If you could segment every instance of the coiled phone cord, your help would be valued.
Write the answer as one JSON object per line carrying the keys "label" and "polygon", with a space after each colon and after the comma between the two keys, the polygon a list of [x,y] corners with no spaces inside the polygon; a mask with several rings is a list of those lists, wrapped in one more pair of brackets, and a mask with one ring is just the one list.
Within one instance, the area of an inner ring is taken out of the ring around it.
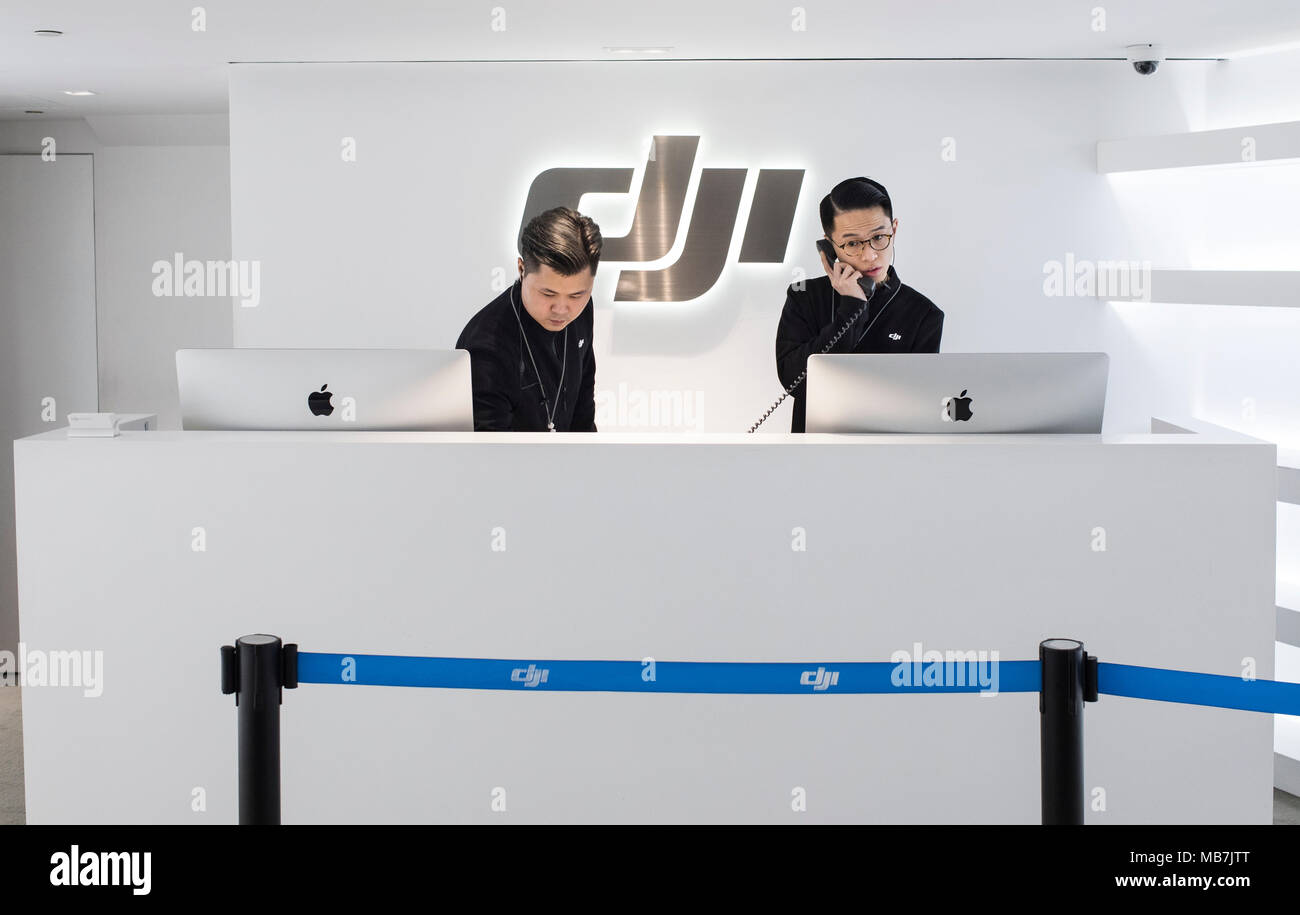
{"label": "coiled phone cord", "polygon": [[[754,433],[761,424],[767,419],[806,377],[807,369],[806,364],[804,371],[787,387],[783,393],[749,429],[748,433]],[[822,350],[820,354],[827,354],[843,336],[856,322],[870,304],[870,299],[866,299],[857,311],[840,329]],[[864,337],[890,304],[901,288],[901,282],[898,287],[869,323],[862,335]],[[833,309],[839,293],[832,289],[833,295],[832,309]]]}

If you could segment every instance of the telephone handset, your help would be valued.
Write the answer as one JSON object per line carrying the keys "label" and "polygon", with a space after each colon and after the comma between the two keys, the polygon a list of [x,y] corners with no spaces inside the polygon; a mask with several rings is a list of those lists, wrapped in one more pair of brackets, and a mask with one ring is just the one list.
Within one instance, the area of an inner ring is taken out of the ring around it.
{"label": "telephone handset", "polygon": [[[817,248],[825,257],[828,263],[832,266],[837,262],[837,256],[833,245],[828,240],[823,238],[816,241]],[[858,283],[869,300],[873,292],[875,284],[868,276],[863,275],[858,278]]]}
{"label": "telephone handset", "polygon": [[[858,277],[858,283],[865,293],[866,298],[861,305],[823,348],[821,354],[828,353],[857,321],[867,309],[876,285],[866,274]],[[749,429],[748,433],[754,433],[757,429],[803,381],[807,373],[806,365],[804,371],[786,388],[784,392]],[[829,264],[834,265],[837,259],[834,248],[829,241],[823,238],[816,241],[817,247],[825,256]],[[873,324],[885,307],[882,307],[870,324]],[[833,289],[832,303],[836,294]],[[886,303],[892,302],[892,295]]]}

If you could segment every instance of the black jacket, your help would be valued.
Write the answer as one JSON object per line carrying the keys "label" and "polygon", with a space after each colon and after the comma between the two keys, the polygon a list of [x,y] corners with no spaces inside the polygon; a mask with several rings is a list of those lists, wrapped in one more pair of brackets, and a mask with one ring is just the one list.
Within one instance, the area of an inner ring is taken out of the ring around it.
{"label": "black jacket", "polygon": [[543,392],[554,414],[555,431],[596,431],[594,396],[595,357],[592,350],[593,304],[589,298],[583,311],[563,330],[555,333],[539,325],[524,307],[518,281],[472,317],[457,340],[456,348],[468,350],[471,357],[474,425],[475,431],[548,431],[547,408],[542,404]]}
{"label": "black jacket", "polygon": [[[866,311],[829,351],[835,353],[935,353],[939,351],[944,314],[927,298],[902,282],[891,264],[886,279],[876,287]],[[842,296],[832,288],[829,276],[822,275],[802,282],[803,290],[790,285],[777,331],[775,349],[778,375],[783,387],[787,388],[806,370],[808,355],[820,353],[844,324],[863,304],[860,298]],[[794,401],[791,432],[805,432],[805,383],[801,381],[791,395]]]}

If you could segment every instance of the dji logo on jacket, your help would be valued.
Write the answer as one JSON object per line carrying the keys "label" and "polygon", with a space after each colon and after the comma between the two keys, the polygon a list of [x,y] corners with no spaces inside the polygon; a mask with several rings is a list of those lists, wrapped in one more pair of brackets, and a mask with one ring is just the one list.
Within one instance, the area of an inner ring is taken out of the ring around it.
{"label": "dji logo on jacket", "polygon": [[820,667],[815,670],[803,671],[800,678],[800,684],[806,686],[812,686],[814,691],[824,691],[837,684],[839,676],[839,671],[827,671],[824,667]]}
{"label": "dji logo on jacket", "polygon": [[[614,301],[679,302],[696,299],[713,287],[725,267],[740,209],[741,198],[749,168],[702,168],[681,254],[675,262],[661,269],[623,269],[618,276]],[[631,228],[626,235],[614,239],[605,235],[601,262],[643,263],[660,260],[672,249],[679,233],[700,136],[653,136]],[[759,169],[738,259],[740,263],[783,263],[805,170],[804,169]],[[576,209],[586,193],[629,194],[635,168],[594,168],[560,167],[544,170],[532,181],[519,230],[534,216],[559,205]]]}
{"label": "dji logo on jacket", "polygon": [[512,670],[510,679],[514,682],[522,682],[525,687],[535,687],[548,681],[549,669],[538,669],[535,664],[529,664],[527,668],[517,668]]}

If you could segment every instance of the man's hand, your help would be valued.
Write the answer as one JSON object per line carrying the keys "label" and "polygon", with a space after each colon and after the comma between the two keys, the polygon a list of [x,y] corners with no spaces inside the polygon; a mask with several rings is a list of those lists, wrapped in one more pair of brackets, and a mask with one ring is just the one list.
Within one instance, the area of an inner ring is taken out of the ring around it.
{"label": "man's hand", "polygon": [[837,260],[833,265],[829,263],[824,253],[818,250],[825,270],[831,281],[832,287],[843,296],[866,300],[867,295],[857,281],[864,274],[842,261]]}

